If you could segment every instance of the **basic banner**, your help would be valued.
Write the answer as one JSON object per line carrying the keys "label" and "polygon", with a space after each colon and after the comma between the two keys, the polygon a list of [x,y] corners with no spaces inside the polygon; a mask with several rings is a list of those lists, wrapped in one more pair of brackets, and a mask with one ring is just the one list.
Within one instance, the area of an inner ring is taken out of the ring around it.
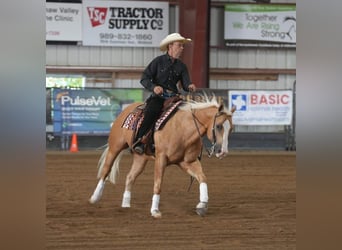
{"label": "basic banner", "polygon": [[147,1],[110,1],[88,0],[83,0],[83,45],[98,46],[151,47],[158,47],[161,40],[168,35],[169,21],[169,2]]}
{"label": "basic banner", "polygon": [[257,4],[225,4],[224,27],[224,39],[227,40],[262,41],[268,42],[287,43],[296,44],[296,5]]}
{"label": "basic banner", "polygon": [[233,119],[234,124],[239,125],[291,125],[292,120],[293,106],[293,94],[291,90],[277,91],[244,91],[229,91],[229,107],[235,106],[236,110],[234,114]]}
{"label": "basic banner", "polygon": [[81,135],[108,135],[111,127],[112,123],[126,106],[134,102],[143,102],[143,90],[139,89],[87,89],[81,90],[59,89],[52,89],[52,110],[53,132],[57,135],[70,135],[74,133]]}

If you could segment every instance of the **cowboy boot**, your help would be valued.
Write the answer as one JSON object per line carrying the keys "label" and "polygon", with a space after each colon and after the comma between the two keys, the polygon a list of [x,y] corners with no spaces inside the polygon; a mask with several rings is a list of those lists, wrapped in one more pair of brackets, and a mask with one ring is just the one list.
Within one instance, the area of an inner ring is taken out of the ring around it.
{"label": "cowboy boot", "polygon": [[134,143],[133,148],[134,151],[139,154],[143,154],[145,149],[145,145],[142,141],[142,138],[138,138],[136,142]]}

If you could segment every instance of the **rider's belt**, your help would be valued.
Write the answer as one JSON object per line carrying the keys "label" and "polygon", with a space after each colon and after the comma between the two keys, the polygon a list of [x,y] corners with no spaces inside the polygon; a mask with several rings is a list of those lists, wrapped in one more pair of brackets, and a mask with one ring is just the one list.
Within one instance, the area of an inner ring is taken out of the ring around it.
{"label": "rider's belt", "polygon": [[177,95],[178,94],[170,90],[164,89],[162,96],[165,98],[172,97]]}
{"label": "rider's belt", "polygon": [[164,92],[168,94],[175,94],[174,91],[166,89],[164,89]]}

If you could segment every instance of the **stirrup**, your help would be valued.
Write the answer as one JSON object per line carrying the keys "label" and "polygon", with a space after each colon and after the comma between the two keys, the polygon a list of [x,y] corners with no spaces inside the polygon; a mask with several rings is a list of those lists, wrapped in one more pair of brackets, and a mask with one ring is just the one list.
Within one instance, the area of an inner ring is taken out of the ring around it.
{"label": "stirrup", "polygon": [[144,152],[144,144],[143,144],[140,142],[138,142],[133,148],[134,151],[139,154],[143,154]]}

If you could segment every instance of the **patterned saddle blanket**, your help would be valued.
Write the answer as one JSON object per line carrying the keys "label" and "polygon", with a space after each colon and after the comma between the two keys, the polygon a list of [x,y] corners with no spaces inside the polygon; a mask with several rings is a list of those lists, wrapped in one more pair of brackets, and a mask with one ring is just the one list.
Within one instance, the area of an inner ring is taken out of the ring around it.
{"label": "patterned saddle blanket", "polygon": [[[143,113],[145,106],[145,104],[141,104],[143,105],[140,105],[136,108],[128,115],[123,123],[122,127],[127,129],[136,131],[140,126],[144,118],[144,114]],[[176,102],[172,103],[164,109],[162,113],[156,122],[154,127],[154,131],[160,130],[172,116],[175,112],[177,108],[183,101],[184,100],[179,100]]]}

